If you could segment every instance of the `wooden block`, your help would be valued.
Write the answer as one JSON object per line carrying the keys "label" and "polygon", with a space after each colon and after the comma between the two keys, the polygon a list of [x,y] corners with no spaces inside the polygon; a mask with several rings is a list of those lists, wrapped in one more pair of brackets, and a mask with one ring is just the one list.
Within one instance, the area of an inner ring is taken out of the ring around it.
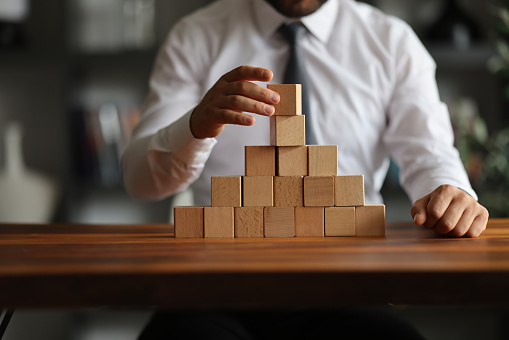
{"label": "wooden block", "polygon": [[356,207],[356,236],[385,236],[385,205],[381,204],[376,205],[367,205]]}
{"label": "wooden block", "polygon": [[263,231],[264,221],[263,222],[264,208],[262,207],[234,207],[235,219],[235,237],[246,238],[263,237],[264,233]]}
{"label": "wooden block", "polygon": [[365,204],[364,181],[364,175],[346,175],[344,176],[335,176],[334,182],[335,184],[335,206],[361,206]]}
{"label": "wooden block", "polygon": [[295,235],[303,237],[324,237],[324,207],[295,207]]}
{"label": "wooden block", "polygon": [[304,179],[304,206],[334,206],[334,176],[305,176]]}
{"label": "wooden block", "polygon": [[279,94],[281,98],[278,104],[274,105],[275,109],[274,115],[283,116],[287,116],[302,115],[302,93],[301,84],[268,84],[267,88],[276,92]]}
{"label": "wooden block", "polygon": [[305,176],[308,174],[307,169],[308,164],[307,157],[308,157],[307,150],[307,146],[281,146],[277,147],[277,176]]}
{"label": "wooden block", "polygon": [[204,234],[204,207],[174,207],[174,232],[175,238],[203,238]]}
{"label": "wooden block", "polygon": [[295,237],[294,207],[264,207],[264,233],[265,237]]}
{"label": "wooden block", "polygon": [[356,207],[325,207],[325,236],[329,237],[332,236],[356,236],[356,215],[355,213]]}
{"label": "wooden block", "polygon": [[270,116],[270,144],[274,146],[300,146],[305,145],[305,116],[301,115],[302,116]]}
{"label": "wooden block", "polygon": [[234,238],[234,207],[204,207],[204,234],[205,238]]}
{"label": "wooden block", "polygon": [[274,177],[274,206],[279,207],[289,207],[304,206],[303,176],[298,176],[280,177],[276,176],[278,177]]}
{"label": "wooden block", "polygon": [[240,176],[230,176],[226,177],[211,177],[211,205],[214,207],[238,207],[242,206],[242,182]]}
{"label": "wooden block", "polygon": [[250,177],[243,177],[243,206],[246,207],[273,206],[273,176],[252,176]]}
{"label": "wooden block", "polygon": [[337,145],[315,145],[311,146],[308,146],[308,176],[334,176],[338,175],[338,149]]}
{"label": "wooden block", "polygon": [[275,146],[245,146],[245,176],[276,176],[276,167]]}

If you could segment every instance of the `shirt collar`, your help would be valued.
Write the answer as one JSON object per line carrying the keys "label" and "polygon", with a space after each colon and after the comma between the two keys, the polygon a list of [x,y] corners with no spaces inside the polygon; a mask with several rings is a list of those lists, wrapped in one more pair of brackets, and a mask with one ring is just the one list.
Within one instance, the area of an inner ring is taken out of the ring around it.
{"label": "shirt collar", "polygon": [[[339,2],[341,0],[328,0],[320,9],[310,15],[301,18],[300,20],[314,36],[324,43],[327,42],[332,32],[333,26],[336,19]],[[274,34],[283,23],[295,21],[294,19],[287,18],[278,12],[269,4],[264,0],[253,0],[252,2],[255,18],[258,28],[262,35],[264,37],[268,39]]]}

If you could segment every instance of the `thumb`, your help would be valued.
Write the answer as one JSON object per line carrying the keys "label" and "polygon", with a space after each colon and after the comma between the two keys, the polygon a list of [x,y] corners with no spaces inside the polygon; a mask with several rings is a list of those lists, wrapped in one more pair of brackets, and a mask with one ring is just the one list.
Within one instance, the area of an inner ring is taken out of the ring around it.
{"label": "thumb", "polygon": [[431,194],[429,194],[415,202],[411,209],[411,215],[414,220],[415,225],[422,225],[426,222],[427,216],[427,207],[429,202],[431,198]]}

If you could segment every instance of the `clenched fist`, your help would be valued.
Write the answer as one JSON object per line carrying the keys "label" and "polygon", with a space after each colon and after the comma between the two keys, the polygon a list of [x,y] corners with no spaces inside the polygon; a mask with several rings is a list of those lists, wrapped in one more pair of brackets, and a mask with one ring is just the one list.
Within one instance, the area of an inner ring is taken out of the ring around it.
{"label": "clenched fist", "polygon": [[411,214],[416,225],[423,225],[431,229],[440,234],[445,234],[456,237],[478,237],[486,228],[489,216],[487,209],[481,205],[472,197],[457,187],[450,185],[442,185],[431,193],[416,201],[414,205],[411,209]]}

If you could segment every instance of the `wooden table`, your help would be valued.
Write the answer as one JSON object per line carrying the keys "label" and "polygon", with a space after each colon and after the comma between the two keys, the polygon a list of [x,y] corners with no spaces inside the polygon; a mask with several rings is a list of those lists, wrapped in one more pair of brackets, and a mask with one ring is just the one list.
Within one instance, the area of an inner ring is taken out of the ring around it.
{"label": "wooden table", "polygon": [[407,223],[389,224],[386,238],[303,238],[281,239],[174,239],[171,225],[0,225],[0,307],[33,308],[118,307],[225,308],[331,307],[353,304],[389,303],[406,304],[509,305],[509,220],[491,220],[487,230],[479,239],[456,239],[436,236],[432,231]]}

